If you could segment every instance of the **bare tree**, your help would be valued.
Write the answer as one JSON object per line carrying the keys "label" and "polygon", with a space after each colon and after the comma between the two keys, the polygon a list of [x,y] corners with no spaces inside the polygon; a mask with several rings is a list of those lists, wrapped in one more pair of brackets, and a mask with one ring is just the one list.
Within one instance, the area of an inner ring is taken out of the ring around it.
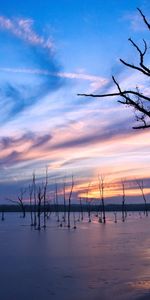
{"label": "bare tree", "polygon": [[[112,79],[118,91],[114,93],[101,94],[95,95],[97,94],[77,94],[80,96],[101,97],[101,98],[105,97],[109,97],[118,96],[122,99],[117,101],[122,104],[130,107],[134,109],[136,120],[138,122],[140,122],[140,125],[134,126],[133,129],[142,129],[149,128],[150,126],[150,96],[146,95],[145,93],[145,96],[141,90],[137,87],[134,88],[136,89],[131,89],[123,90],[118,82],[114,76],[112,76]],[[148,52],[149,47],[148,46],[147,42],[143,39],[143,49],[132,39],[130,38],[128,39],[130,43],[136,51],[139,56],[139,64],[137,65],[128,62],[120,58],[120,62],[125,66],[133,70],[137,71],[147,77],[150,77],[150,69],[145,63],[145,58]],[[149,31],[150,29],[150,24],[145,16],[142,11],[138,8],[137,9],[138,11],[143,20],[143,21],[146,26]]]}
{"label": "bare tree", "polygon": [[114,212],[114,216],[115,218],[114,222],[117,223],[117,212]]}
{"label": "bare tree", "polygon": [[43,205],[44,217],[44,223],[43,227],[45,230],[46,226],[46,218],[47,214],[46,207],[46,201],[47,193],[48,179],[48,169],[46,166],[45,184],[44,186],[43,199],[43,203],[44,207]]}
{"label": "bare tree", "polygon": [[38,200],[37,211],[38,221],[38,225],[37,229],[40,230],[41,230],[41,209],[42,199],[44,198],[44,194],[42,190],[42,188],[40,185],[38,188]]}
{"label": "bare tree", "polygon": [[18,196],[18,200],[13,200],[8,198],[5,200],[7,200],[18,205],[19,205],[20,208],[22,212],[22,217],[25,218],[26,214],[25,206],[23,201],[23,197],[26,192],[26,190],[21,188],[20,190],[20,194]]}
{"label": "bare tree", "polygon": [[99,190],[101,202],[102,204],[102,215],[103,223],[106,223],[105,207],[104,200],[104,177],[101,175],[102,176],[98,175]]}
{"label": "bare tree", "polygon": [[74,224],[73,229],[76,229],[77,228],[76,223],[76,215],[74,209],[73,212],[73,220]]}
{"label": "bare tree", "polygon": [[148,215],[147,200],[146,199],[144,191],[144,181],[142,180],[137,180],[136,182],[141,192],[144,202],[145,208],[145,212],[144,212],[147,217]]}
{"label": "bare tree", "polygon": [[91,201],[93,200],[89,199],[89,191],[91,184],[91,182],[89,182],[87,190],[86,202],[88,211],[88,222],[91,222]]}
{"label": "bare tree", "polygon": [[30,208],[31,223],[31,227],[32,226],[34,225],[33,218],[33,207],[32,203],[33,191],[33,185],[29,185],[29,194]]}
{"label": "bare tree", "polygon": [[79,200],[80,202],[80,209],[81,217],[81,221],[83,221],[83,210],[82,199],[81,196]]}
{"label": "bare tree", "polygon": [[125,212],[125,184],[124,180],[121,181],[122,187],[122,222],[126,221],[125,220],[126,213]]}
{"label": "bare tree", "polygon": [[33,187],[34,201],[34,220],[33,224],[36,229],[37,221],[37,202],[36,187],[36,180],[35,173],[33,173],[33,177],[32,181]]}
{"label": "bare tree", "polygon": [[25,206],[23,201],[23,197],[26,192],[26,190],[25,189],[21,189],[20,191],[20,195],[18,195],[18,203],[20,203],[20,206],[22,210],[23,216],[24,219],[26,215],[26,213]]}
{"label": "bare tree", "polygon": [[64,214],[63,219],[65,223],[66,221],[66,178],[64,178],[63,187],[63,193],[64,207]]}
{"label": "bare tree", "polygon": [[60,222],[59,213],[59,209],[58,196],[58,187],[56,182],[55,185],[55,196],[56,210],[57,222],[59,223]]}
{"label": "bare tree", "polygon": [[71,202],[72,194],[74,186],[74,179],[72,174],[72,176],[71,187],[68,200],[68,228],[70,228],[70,218],[71,206]]}

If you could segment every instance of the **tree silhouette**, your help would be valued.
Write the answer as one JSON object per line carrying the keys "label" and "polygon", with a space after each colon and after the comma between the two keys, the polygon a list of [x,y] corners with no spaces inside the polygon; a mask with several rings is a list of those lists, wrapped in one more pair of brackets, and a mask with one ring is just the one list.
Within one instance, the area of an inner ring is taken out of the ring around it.
{"label": "tree silhouette", "polygon": [[[120,96],[122,100],[118,100],[118,102],[124,105],[126,105],[133,108],[135,112],[136,121],[141,123],[139,124],[141,125],[134,126],[133,129],[140,129],[149,128],[150,126],[150,96],[143,94],[138,87],[135,87],[135,89],[122,90],[121,86],[119,84],[114,76],[112,76],[112,79],[117,88],[118,91],[114,93],[102,94],[78,94],[78,96],[103,97],[107,97]],[[148,47],[147,43],[143,38],[143,49],[136,44],[133,40],[134,39],[129,38],[128,40],[135,49],[139,56],[139,63],[140,64],[136,65],[129,63],[122,59],[120,59],[120,62],[127,67],[131,69],[133,69],[146,76],[150,77],[150,69],[149,67],[145,65],[145,57],[148,51]],[[137,9],[145,24],[148,30],[150,30],[150,24],[145,16],[142,11],[138,8]]]}

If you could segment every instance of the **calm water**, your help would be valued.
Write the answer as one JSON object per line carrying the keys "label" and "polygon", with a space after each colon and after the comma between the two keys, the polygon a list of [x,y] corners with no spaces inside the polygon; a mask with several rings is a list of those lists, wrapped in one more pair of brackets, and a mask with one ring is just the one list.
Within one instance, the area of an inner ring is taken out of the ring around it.
{"label": "calm water", "polygon": [[86,217],[82,223],[77,223],[77,229],[59,228],[54,216],[49,219],[47,229],[40,232],[36,231],[29,226],[30,223],[29,216],[24,220],[15,213],[7,213],[5,221],[0,223],[0,299],[5,300],[63,300],[115,300],[150,299],[150,218],[140,217],[137,213],[131,214],[124,224],[120,220],[115,224],[113,214],[108,214],[108,221],[106,225],[98,223],[94,216],[92,223],[88,223]]}

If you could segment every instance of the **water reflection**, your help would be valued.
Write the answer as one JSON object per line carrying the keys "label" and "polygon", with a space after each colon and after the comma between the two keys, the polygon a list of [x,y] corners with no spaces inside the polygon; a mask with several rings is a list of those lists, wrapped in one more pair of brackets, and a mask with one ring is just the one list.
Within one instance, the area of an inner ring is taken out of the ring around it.
{"label": "water reflection", "polygon": [[[93,215],[91,223],[88,223],[88,217],[85,218],[83,222],[77,222],[77,229],[73,231],[73,226],[69,231],[66,227],[60,228],[53,215],[49,221],[46,231],[35,231],[28,226],[21,225],[28,225],[30,219],[22,220],[15,215],[7,215],[6,221],[0,227],[0,237],[1,251],[0,260],[1,270],[0,274],[1,290],[2,299],[21,299],[23,300],[32,298],[38,300],[44,299],[61,300],[59,299],[72,300],[80,299],[85,300],[127,300],[138,299],[139,296],[150,291],[150,272],[149,268],[150,260],[150,233],[149,235],[150,221],[149,217],[140,219],[139,214],[130,214],[125,223],[121,222],[121,215],[118,214],[118,223],[114,223],[114,214],[107,214],[107,222],[105,225],[99,223],[97,218]],[[10,282],[9,289],[7,288],[8,278]],[[27,290],[23,282],[28,286]],[[14,297],[10,297],[13,293]]]}

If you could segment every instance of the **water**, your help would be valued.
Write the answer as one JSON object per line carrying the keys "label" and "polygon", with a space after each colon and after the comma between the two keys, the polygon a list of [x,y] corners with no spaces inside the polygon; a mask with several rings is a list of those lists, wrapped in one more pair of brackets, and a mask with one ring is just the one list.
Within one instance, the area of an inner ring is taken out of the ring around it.
{"label": "water", "polygon": [[98,223],[97,218],[93,217],[92,223],[89,223],[86,217],[83,222],[77,223],[77,229],[59,228],[54,215],[48,221],[46,230],[37,231],[30,227],[30,219],[29,214],[25,220],[19,217],[19,214],[13,213],[7,213],[5,221],[0,223],[0,294],[2,300],[52,300],[114,300],[150,299],[150,217],[140,217],[138,213],[130,214],[126,222],[122,223],[121,218],[118,213],[118,224],[114,223],[114,214],[107,214],[108,221],[106,225]]}

